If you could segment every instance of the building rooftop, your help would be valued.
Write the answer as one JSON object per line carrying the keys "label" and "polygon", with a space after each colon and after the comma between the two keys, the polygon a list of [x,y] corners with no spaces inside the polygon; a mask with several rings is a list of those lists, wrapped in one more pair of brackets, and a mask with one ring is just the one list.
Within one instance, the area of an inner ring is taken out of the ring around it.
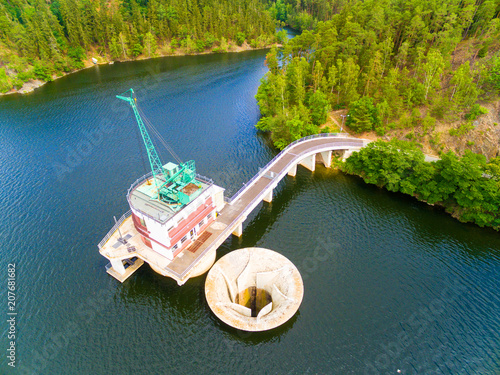
{"label": "building rooftop", "polygon": [[[187,207],[191,202],[185,205],[177,204],[171,204],[157,199],[157,185],[154,180],[151,172],[136,181],[129,189],[127,197],[131,208],[137,210],[159,222],[164,223],[176,214],[180,208]],[[196,196],[200,194],[211,186],[214,183],[210,180],[198,175],[194,181],[184,187],[183,192],[190,197],[194,192],[199,192]],[[156,177],[159,187],[166,181],[162,175]]]}

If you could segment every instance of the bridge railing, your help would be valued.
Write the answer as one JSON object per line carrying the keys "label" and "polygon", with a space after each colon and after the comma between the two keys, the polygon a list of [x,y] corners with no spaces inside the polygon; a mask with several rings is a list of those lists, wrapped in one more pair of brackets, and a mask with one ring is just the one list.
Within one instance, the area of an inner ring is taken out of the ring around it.
{"label": "bridge railing", "polygon": [[[246,207],[252,207],[256,203],[262,201],[262,195],[274,184],[280,181],[286,174],[293,164],[297,163],[297,159],[299,159],[303,156],[317,151],[325,149],[325,145],[319,145],[311,148],[299,154],[292,160],[278,173],[275,176],[266,186]],[[340,142],[335,145],[342,146],[357,147],[360,145],[356,142]],[[245,213],[246,209],[244,209],[237,217],[233,222],[240,220],[242,215],[248,215]],[[237,200],[238,198],[236,195],[232,197]]]}
{"label": "bridge railing", "polygon": [[261,169],[231,197],[228,203],[231,203],[245,190],[256,180],[262,176],[269,167],[284,155],[288,152],[288,150],[297,144],[313,139],[329,137],[342,138],[349,135],[345,133],[321,133],[319,134],[311,135],[294,141],[287,146]]}
{"label": "bridge railing", "polygon": [[[127,192],[127,200],[129,204],[130,207],[132,207],[132,203],[130,197],[133,190],[144,182],[149,179],[153,176],[153,172],[150,172],[136,180],[129,188]],[[196,179],[204,183],[209,186],[213,185],[214,181],[211,179],[207,177],[197,174]],[[136,210],[140,212],[145,216],[153,220],[158,221],[159,218],[153,216],[137,208],[135,208]],[[178,214],[176,213],[172,216],[174,217]]]}
{"label": "bridge railing", "polygon": [[120,217],[115,224],[101,241],[98,245],[98,248],[101,249],[109,239],[117,230],[122,223],[132,214],[132,213],[131,209],[124,214]]}

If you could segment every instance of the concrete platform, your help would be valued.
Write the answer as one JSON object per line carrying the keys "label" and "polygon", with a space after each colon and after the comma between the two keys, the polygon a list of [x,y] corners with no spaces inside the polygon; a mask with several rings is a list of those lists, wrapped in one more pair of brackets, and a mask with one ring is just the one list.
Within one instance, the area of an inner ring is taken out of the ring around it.
{"label": "concrete platform", "polygon": [[137,258],[134,262],[125,269],[125,273],[123,274],[118,273],[111,265],[111,263],[110,263],[106,266],[106,270],[108,274],[109,274],[119,281],[123,283],[126,280],[140,268],[144,263],[143,259]]}

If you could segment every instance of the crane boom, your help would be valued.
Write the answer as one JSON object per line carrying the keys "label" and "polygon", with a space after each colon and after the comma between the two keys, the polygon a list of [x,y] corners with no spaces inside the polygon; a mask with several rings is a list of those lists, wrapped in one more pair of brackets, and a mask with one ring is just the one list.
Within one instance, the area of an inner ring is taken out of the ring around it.
{"label": "crane boom", "polygon": [[[159,174],[164,174],[163,165],[157,153],[153,143],[139,114],[136,104],[136,99],[132,88],[124,93],[116,96],[117,98],[125,101],[129,103],[132,108],[147,152],[154,180],[157,181],[156,176]],[[124,96],[128,94],[130,96]]]}
{"label": "crane boom", "polygon": [[175,211],[179,210],[183,206],[189,202],[201,193],[201,185],[196,182],[196,174],[195,163],[191,160],[185,163],[181,163],[177,165],[170,163],[163,165],[136,106],[136,100],[133,89],[131,89],[116,97],[127,102],[131,105],[147,152],[153,177],[156,187],[156,193],[154,198],[166,203]]}

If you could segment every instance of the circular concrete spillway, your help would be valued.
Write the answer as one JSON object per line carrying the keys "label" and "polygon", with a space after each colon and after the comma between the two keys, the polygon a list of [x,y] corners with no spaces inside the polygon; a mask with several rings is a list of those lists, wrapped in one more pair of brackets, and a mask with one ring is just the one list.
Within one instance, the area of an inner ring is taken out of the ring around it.
{"label": "circular concrete spillway", "polygon": [[216,316],[230,326],[247,331],[264,331],[280,326],[291,318],[297,311],[302,301],[304,290],[302,278],[296,266],[282,255],[272,250],[261,248],[246,248],[233,251],[226,255],[216,262],[208,274],[205,286],[205,292],[208,304]]}

